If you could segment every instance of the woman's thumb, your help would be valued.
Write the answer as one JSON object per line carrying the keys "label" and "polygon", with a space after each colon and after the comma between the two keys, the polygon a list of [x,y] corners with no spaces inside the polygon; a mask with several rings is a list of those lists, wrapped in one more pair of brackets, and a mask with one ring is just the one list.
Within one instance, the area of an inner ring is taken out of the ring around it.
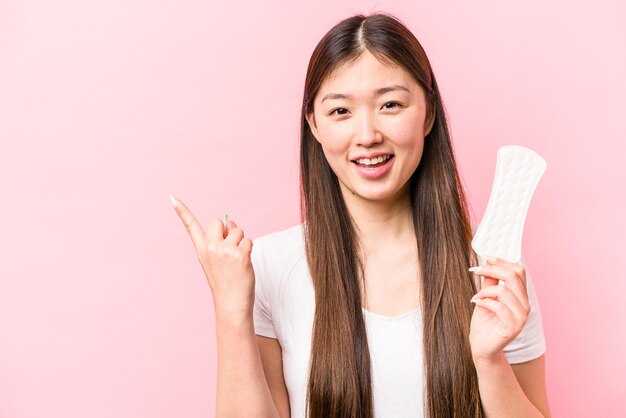
{"label": "woman's thumb", "polygon": [[224,220],[224,238],[226,238],[231,230],[234,228],[238,227],[237,226],[235,222],[228,218],[228,215],[225,215]]}

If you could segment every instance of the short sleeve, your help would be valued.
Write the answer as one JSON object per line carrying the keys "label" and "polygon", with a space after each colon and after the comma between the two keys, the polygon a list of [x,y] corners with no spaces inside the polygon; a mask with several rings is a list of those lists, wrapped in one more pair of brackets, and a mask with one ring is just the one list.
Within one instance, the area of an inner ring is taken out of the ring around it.
{"label": "short sleeve", "polygon": [[263,251],[263,239],[255,239],[253,245],[251,255],[251,260],[255,276],[255,298],[253,310],[253,319],[255,334],[273,338],[277,338],[274,328],[271,313],[270,293],[268,288],[270,285],[266,262]]}
{"label": "short sleeve", "polygon": [[[531,308],[527,321],[522,330],[504,349],[504,354],[510,364],[521,363],[534,359],[545,353],[546,347],[540,308],[530,273],[526,268],[526,280],[528,297]],[[521,264],[526,266],[522,258]]]}

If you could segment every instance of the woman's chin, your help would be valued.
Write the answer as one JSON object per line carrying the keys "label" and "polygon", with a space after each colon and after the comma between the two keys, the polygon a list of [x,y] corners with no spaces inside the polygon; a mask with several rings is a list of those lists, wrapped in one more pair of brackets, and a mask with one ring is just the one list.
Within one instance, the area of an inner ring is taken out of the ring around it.
{"label": "woman's chin", "polygon": [[402,200],[402,197],[398,191],[382,190],[373,190],[361,191],[358,190],[353,193],[361,199],[370,202],[374,204],[387,203],[393,203],[391,202]]}

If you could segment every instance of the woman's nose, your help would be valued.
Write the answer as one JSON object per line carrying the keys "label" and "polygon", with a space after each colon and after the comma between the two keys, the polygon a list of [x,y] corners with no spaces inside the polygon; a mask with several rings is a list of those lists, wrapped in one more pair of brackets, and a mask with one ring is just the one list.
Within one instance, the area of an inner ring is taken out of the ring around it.
{"label": "woman's nose", "polygon": [[365,146],[370,146],[377,143],[382,142],[382,133],[378,130],[376,122],[375,115],[364,113],[360,115],[358,122],[358,129],[356,137],[358,144]]}

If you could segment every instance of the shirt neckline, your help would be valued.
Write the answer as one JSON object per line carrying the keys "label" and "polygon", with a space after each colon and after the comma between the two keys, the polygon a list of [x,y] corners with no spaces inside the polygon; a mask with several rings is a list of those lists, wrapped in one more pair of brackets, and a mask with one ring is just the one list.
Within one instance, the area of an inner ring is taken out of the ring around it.
{"label": "shirt neckline", "polygon": [[375,319],[384,321],[389,322],[396,322],[406,320],[411,318],[417,315],[421,312],[420,308],[415,309],[396,316],[387,316],[376,313],[368,310],[362,307],[362,310],[365,315]]}

